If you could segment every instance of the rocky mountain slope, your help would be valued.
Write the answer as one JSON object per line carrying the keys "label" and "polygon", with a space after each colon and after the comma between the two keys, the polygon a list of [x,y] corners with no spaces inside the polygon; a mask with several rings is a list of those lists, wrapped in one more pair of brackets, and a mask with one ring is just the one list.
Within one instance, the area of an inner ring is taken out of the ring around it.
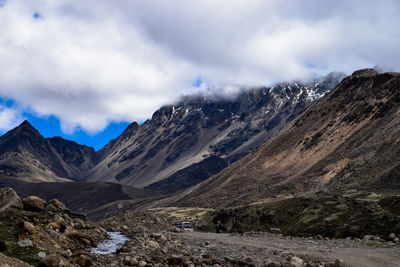
{"label": "rocky mountain slope", "polygon": [[182,194],[177,202],[181,205],[212,207],[233,206],[258,202],[280,195],[297,195],[324,190],[335,192],[353,189],[380,192],[398,192],[400,188],[399,172],[400,168],[400,116],[400,73],[387,73],[379,74],[371,68],[355,72],[344,80],[322,100],[312,106],[288,126],[258,149],[240,161],[225,169],[213,177]]}
{"label": "rocky mountain slope", "polygon": [[270,136],[296,117],[309,106],[331,89],[343,78],[343,74],[333,73],[324,78],[310,83],[284,83],[268,88],[259,88],[241,91],[235,96],[230,98],[198,96],[187,97],[174,105],[165,106],[155,112],[152,118],[141,125],[133,122],[122,135],[105,146],[98,154],[99,162],[90,172],[90,181],[108,181],[119,182],[141,188],[145,187],[170,193],[189,187],[211,176],[242,157],[257,147]]}
{"label": "rocky mountain slope", "polygon": [[36,181],[43,182],[56,181],[81,180],[87,177],[86,173],[93,165],[96,155],[94,149],[86,146],[79,145],[72,141],[65,140],[59,137],[49,138],[45,138],[34,128],[26,120],[22,124],[0,137],[0,177],[12,177],[21,179],[27,181]]}
{"label": "rocky mountain slope", "polygon": [[185,97],[174,105],[164,106],[154,113],[151,119],[140,125],[134,122],[117,138],[113,140],[97,153],[93,149],[59,137],[45,138],[26,121],[0,138],[0,178],[18,178],[25,181],[34,182],[72,181],[101,181],[121,183],[140,188],[147,188],[167,193],[172,193],[187,188],[200,182],[217,173],[232,163],[241,158],[257,147],[269,137],[295,118],[308,107],[336,85],[344,76],[340,73],[332,73],[326,77],[307,83],[296,82],[278,84],[272,87],[266,87],[240,91],[237,95],[227,97],[198,95]]}

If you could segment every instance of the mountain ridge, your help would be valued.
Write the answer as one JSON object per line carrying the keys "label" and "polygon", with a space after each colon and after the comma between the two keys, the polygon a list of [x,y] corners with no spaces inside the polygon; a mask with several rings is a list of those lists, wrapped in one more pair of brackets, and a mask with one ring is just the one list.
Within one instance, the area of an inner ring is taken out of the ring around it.
{"label": "mountain ridge", "polygon": [[181,194],[180,198],[175,204],[186,206],[215,207],[245,205],[280,195],[292,195],[305,194],[322,190],[332,190],[337,191],[355,189],[360,190],[395,191],[400,189],[398,177],[400,163],[396,160],[400,154],[399,131],[400,124],[398,117],[400,98],[400,73],[378,73],[370,68],[355,72],[344,80],[323,99],[309,108],[277,135],[270,139],[254,152],[248,155],[239,162],[225,169],[208,180]]}
{"label": "mountain ridge", "polygon": [[[193,185],[193,177],[201,177],[200,181],[206,179],[242,157],[257,147],[270,136],[301,113],[305,109],[321,97],[342,79],[344,75],[339,73],[333,73],[323,78],[314,80],[308,83],[293,82],[276,84],[275,86],[241,90],[234,96],[229,97],[214,95],[195,95],[184,97],[175,104],[163,106],[153,114],[152,118],[140,125],[135,122],[129,124],[123,133],[96,152],[93,148],[57,137],[45,138],[26,121],[0,138],[0,176],[15,177],[31,181],[100,181],[121,183],[141,188],[148,187],[155,183],[160,184],[166,194],[171,192],[162,181],[166,180],[174,184],[172,192],[178,191]],[[21,135],[22,140],[17,140],[18,133],[24,131],[30,134]],[[219,164],[212,162],[213,157]],[[16,139],[9,139],[13,134]],[[192,178],[184,179],[185,175]],[[24,153],[23,158],[18,153]]]}

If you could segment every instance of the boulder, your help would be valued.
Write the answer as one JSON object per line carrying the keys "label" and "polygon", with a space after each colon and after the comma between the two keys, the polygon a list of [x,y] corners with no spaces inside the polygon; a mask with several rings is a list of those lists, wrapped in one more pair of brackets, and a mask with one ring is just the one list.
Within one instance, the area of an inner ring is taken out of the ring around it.
{"label": "boulder", "polygon": [[24,209],[30,211],[41,211],[45,210],[46,206],[46,201],[36,196],[30,196],[28,197],[23,199]]}
{"label": "boulder", "polygon": [[16,213],[23,209],[23,203],[21,199],[18,195],[14,190],[14,189],[7,187],[9,188],[1,188],[0,191],[0,216],[5,215],[11,215]]}
{"label": "boulder", "polygon": [[57,199],[51,199],[47,204],[46,208],[47,210],[56,211],[66,211],[69,209],[65,206],[66,205]]}

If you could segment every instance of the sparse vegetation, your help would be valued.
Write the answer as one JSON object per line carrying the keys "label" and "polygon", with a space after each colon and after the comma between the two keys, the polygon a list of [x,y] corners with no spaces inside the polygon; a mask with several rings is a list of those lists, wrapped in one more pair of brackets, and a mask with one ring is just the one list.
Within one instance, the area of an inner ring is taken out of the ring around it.
{"label": "sparse vegetation", "polygon": [[253,231],[270,231],[270,228],[276,227],[282,230],[283,234],[294,236],[315,236],[319,235],[332,238],[359,237],[369,234],[378,235],[385,238],[392,232],[400,232],[399,196],[390,196],[386,197],[379,195],[360,192],[349,191],[342,194],[336,194],[324,192],[308,197],[297,197],[271,202],[265,202],[249,206],[217,210],[212,213],[201,223],[207,225],[206,230],[213,230],[217,221],[221,221],[229,230],[234,232]]}

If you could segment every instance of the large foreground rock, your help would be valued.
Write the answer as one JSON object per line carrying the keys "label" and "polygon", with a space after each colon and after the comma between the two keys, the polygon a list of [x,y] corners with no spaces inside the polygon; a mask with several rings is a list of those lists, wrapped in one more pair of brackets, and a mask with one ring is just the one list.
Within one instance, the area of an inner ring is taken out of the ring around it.
{"label": "large foreground rock", "polygon": [[15,214],[17,212],[23,209],[23,204],[21,199],[15,191],[11,188],[1,188],[0,191],[0,216],[7,215]]}
{"label": "large foreground rock", "polygon": [[24,208],[25,210],[34,211],[41,211],[45,210],[46,206],[46,201],[36,196],[30,196],[28,197],[23,199]]}

